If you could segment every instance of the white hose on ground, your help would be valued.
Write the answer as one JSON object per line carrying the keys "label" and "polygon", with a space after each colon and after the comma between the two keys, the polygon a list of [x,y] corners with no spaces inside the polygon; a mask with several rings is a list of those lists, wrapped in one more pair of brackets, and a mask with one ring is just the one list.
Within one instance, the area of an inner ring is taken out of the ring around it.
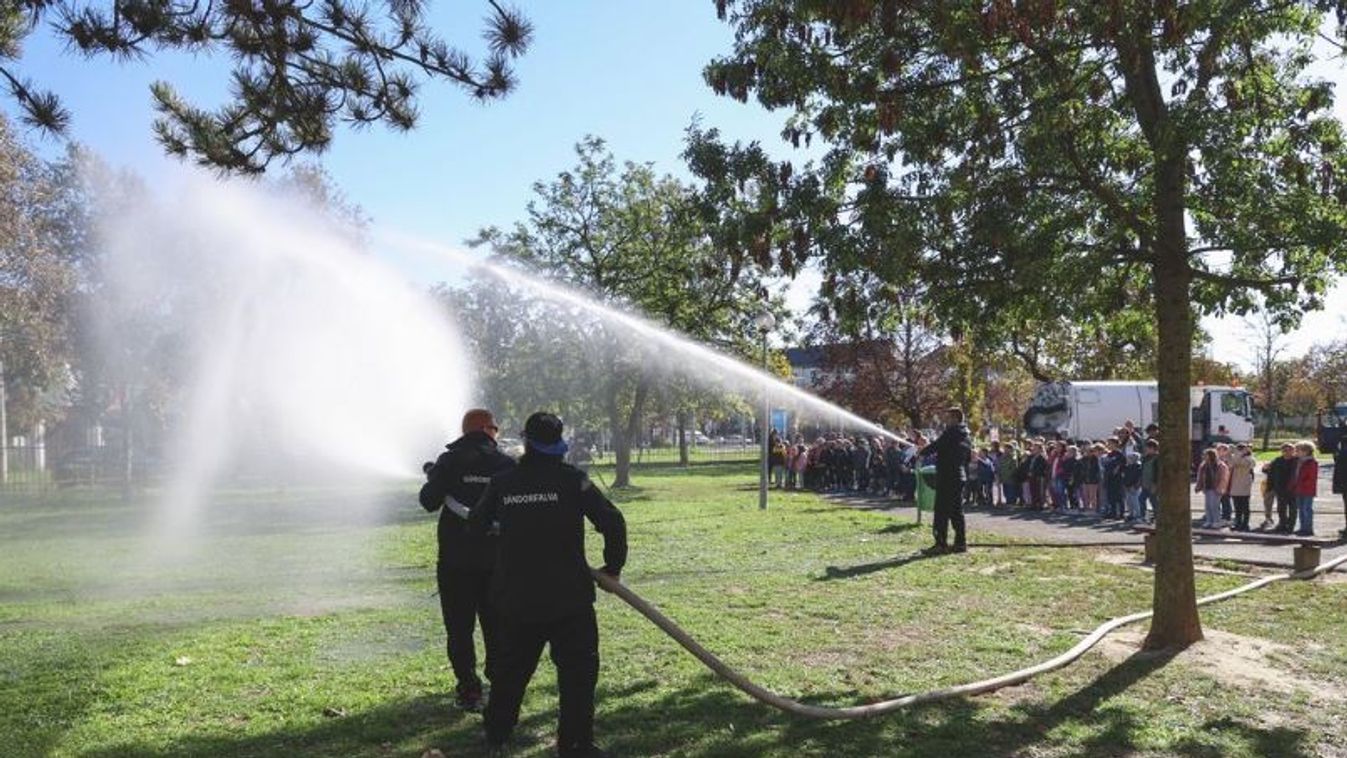
{"label": "white hose on ground", "polygon": [[[701,645],[676,624],[626,586],[597,570],[591,571],[602,588],[616,595],[662,630],[715,673],[754,699],[780,710],[807,718],[823,720],[855,720],[882,715],[915,705],[955,697],[981,694],[1022,683],[1036,676],[1062,668],[1078,659],[1110,633],[1119,628],[1152,617],[1151,611],[1115,618],[1102,624],[1069,650],[1037,665],[990,679],[908,695],[870,704],[845,707],[828,707],[806,704],[774,693],[756,684],[733,669]],[[1216,603],[1276,582],[1294,579],[1309,579],[1332,570],[1347,562],[1345,554],[1311,570],[1268,576],[1231,590],[1198,599],[1197,605]]]}

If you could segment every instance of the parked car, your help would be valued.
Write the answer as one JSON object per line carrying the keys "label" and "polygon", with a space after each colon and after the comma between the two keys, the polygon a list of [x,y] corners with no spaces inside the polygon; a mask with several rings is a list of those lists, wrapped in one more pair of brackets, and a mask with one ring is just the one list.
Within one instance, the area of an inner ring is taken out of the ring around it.
{"label": "parked car", "polygon": [[705,434],[699,431],[693,431],[690,442],[694,445],[698,446],[709,445],[713,444],[713,440]]}

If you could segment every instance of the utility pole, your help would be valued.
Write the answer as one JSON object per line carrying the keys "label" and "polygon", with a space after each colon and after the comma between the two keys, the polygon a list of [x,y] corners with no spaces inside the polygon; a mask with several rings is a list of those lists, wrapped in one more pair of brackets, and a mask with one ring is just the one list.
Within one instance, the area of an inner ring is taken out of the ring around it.
{"label": "utility pole", "polygon": [[[5,372],[3,355],[0,351],[0,484],[8,483],[9,465],[9,442],[7,426],[7,397],[5,383]],[[0,348],[4,343],[0,342]]]}
{"label": "utility pole", "polygon": [[[770,433],[770,416],[771,408],[769,383],[763,382],[763,412],[761,428],[761,461],[759,495],[759,510],[767,510],[770,457],[769,437]],[[756,324],[761,335],[764,373],[770,374],[768,343],[768,334],[775,326],[775,317],[765,309],[756,317]]]}

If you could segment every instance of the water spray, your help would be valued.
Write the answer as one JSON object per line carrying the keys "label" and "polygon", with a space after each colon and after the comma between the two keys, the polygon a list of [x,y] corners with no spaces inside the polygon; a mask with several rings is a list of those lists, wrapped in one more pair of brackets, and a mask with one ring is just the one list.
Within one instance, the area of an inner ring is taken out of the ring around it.
{"label": "water spray", "polygon": [[577,308],[650,344],[680,359],[679,368],[685,371],[692,366],[704,366],[718,373],[696,377],[732,390],[736,382],[770,389],[777,398],[787,399],[797,407],[811,410],[822,416],[841,419],[851,426],[873,434],[896,440],[902,439],[881,426],[735,358],[658,325],[646,318],[602,303],[590,294],[515,268],[483,260],[456,248],[431,241],[388,232],[380,232],[375,237],[388,246],[428,255],[469,271],[486,275],[510,285],[522,286],[541,298],[557,304]]}

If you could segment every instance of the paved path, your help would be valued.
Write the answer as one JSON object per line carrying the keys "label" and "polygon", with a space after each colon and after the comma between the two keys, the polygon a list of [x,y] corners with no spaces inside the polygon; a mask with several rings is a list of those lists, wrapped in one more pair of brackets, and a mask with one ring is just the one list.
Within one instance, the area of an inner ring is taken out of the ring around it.
{"label": "paved path", "polygon": [[[1040,540],[1046,543],[1073,543],[1116,542],[1141,547],[1143,536],[1130,530],[1123,522],[1102,520],[1092,513],[1082,512],[1055,513],[1018,508],[1000,509],[979,508],[965,511],[969,530],[994,533],[1023,540]],[[1209,559],[1225,559],[1281,566],[1292,565],[1292,547],[1262,545],[1233,541],[1200,539],[1194,543],[1194,554]],[[1347,524],[1340,496],[1324,494],[1315,500],[1315,531],[1319,537],[1335,537]],[[907,520],[916,520],[916,508],[910,504],[897,504],[893,499],[834,494],[831,499],[846,506],[890,512]],[[1347,543],[1341,542],[1323,551],[1323,560],[1347,554]],[[1201,495],[1194,495],[1191,502],[1194,525],[1202,519],[1203,505]],[[1255,500],[1251,521],[1256,529],[1262,519],[1261,498]],[[1320,493],[1330,492],[1329,481],[1320,483]],[[922,520],[929,525],[932,514],[922,513]]]}

